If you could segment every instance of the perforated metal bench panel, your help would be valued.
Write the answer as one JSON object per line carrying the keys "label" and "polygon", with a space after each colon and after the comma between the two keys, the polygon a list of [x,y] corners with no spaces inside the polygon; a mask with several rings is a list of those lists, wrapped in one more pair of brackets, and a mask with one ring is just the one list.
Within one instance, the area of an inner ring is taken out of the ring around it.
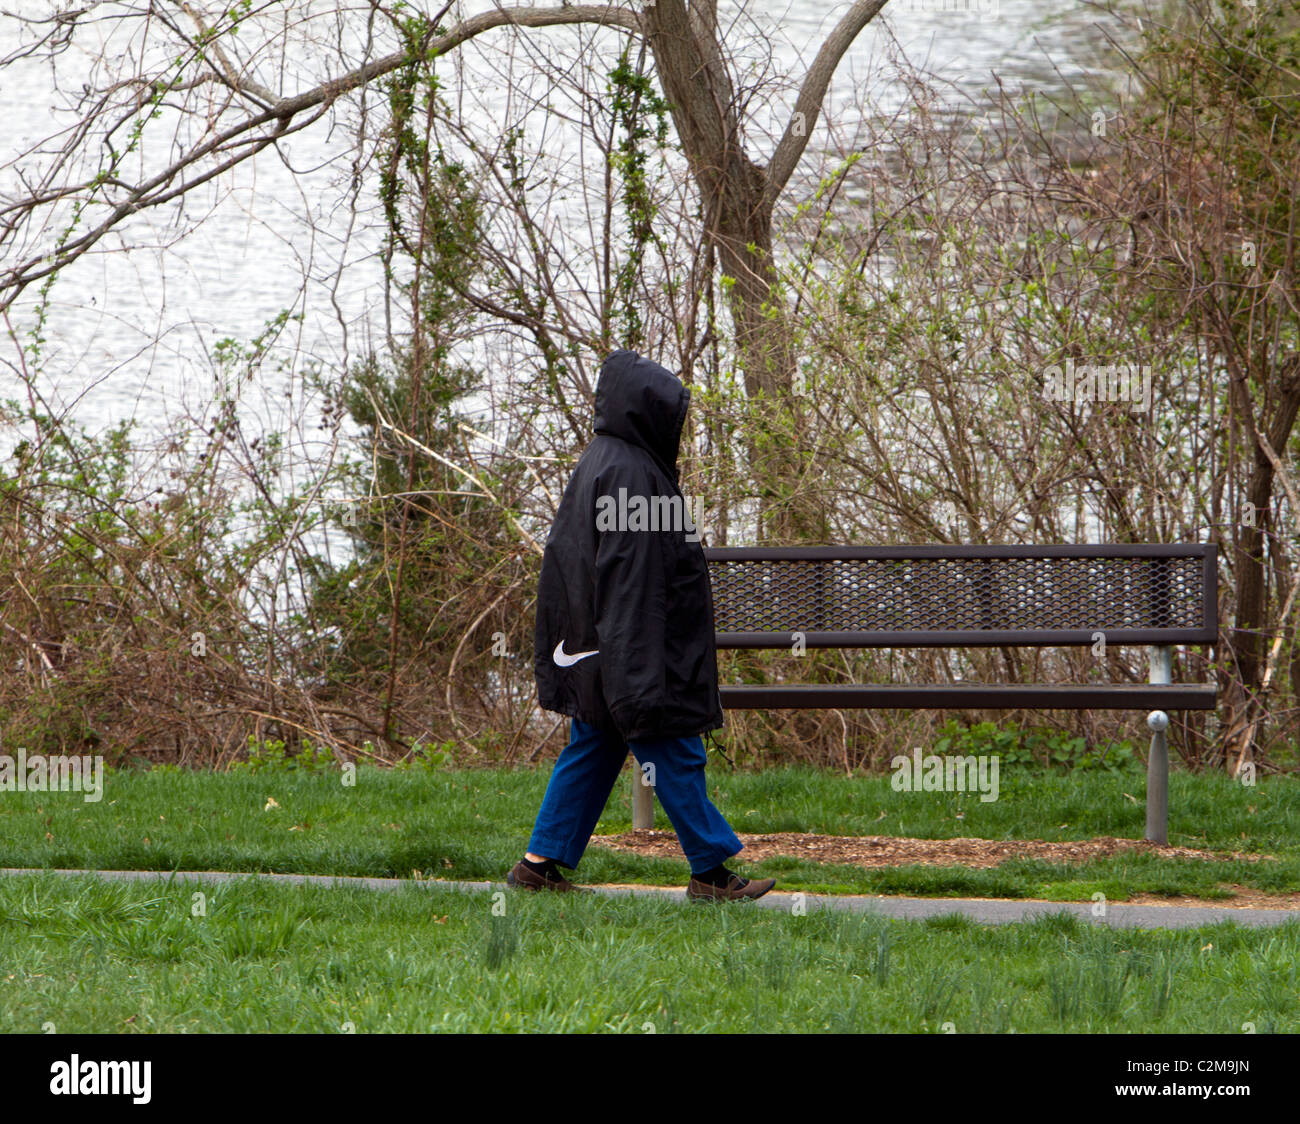
{"label": "perforated metal bench panel", "polygon": [[790,648],[798,631],[808,647],[1044,646],[1093,644],[1099,631],[1109,644],[1152,644],[1211,643],[1217,639],[1216,547],[1211,544],[1183,545],[818,547],[705,549],[713,587],[717,644],[723,648]]}
{"label": "perforated metal bench panel", "polygon": [[[1217,549],[1211,544],[1170,545],[706,548],[713,590],[718,648],[790,648],[799,632],[808,648],[1029,646],[1092,645],[1100,632],[1107,643],[1156,646],[1217,641]],[[918,709],[1005,708],[1147,710],[1204,710],[1216,707],[1214,684],[971,684],[720,685],[721,700],[727,709],[843,708]]]}

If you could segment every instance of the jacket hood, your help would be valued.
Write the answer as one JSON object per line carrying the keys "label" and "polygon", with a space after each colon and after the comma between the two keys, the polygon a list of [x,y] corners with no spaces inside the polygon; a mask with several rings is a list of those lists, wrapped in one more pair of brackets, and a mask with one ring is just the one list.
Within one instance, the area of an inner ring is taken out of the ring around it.
{"label": "jacket hood", "polygon": [[602,364],[595,392],[595,433],[615,436],[644,448],[676,482],[679,444],[690,397],[690,390],[667,369],[631,350],[622,349],[612,353]]}

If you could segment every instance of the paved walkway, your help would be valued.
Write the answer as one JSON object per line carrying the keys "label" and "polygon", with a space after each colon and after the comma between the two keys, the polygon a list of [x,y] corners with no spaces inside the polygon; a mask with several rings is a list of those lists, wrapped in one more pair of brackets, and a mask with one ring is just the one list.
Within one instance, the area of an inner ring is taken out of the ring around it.
{"label": "paved walkway", "polygon": [[[810,911],[823,908],[874,913],[895,919],[918,920],[957,913],[983,925],[1016,922],[1064,912],[1085,920],[1117,927],[1158,928],[1186,928],[1231,921],[1247,926],[1264,927],[1300,919],[1300,910],[1235,908],[1215,906],[1178,906],[1107,904],[1104,916],[1094,916],[1092,903],[1021,900],[888,897],[852,895],[820,895],[773,891],[753,904],[759,907],[789,911],[800,905]],[[415,886],[431,889],[478,892],[508,889],[504,883],[333,876],[280,873],[51,870],[27,868],[0,868],[0,875],[58,874],[72,876],[92,874],[102,878],[134,881],[167,880],[214,883],[251,878],[283,883],[358,887],[375,890],[391,890]],[[603,895],[655,897],[685,902],[684,890],[648,886],[614,885],[592,887]]]}

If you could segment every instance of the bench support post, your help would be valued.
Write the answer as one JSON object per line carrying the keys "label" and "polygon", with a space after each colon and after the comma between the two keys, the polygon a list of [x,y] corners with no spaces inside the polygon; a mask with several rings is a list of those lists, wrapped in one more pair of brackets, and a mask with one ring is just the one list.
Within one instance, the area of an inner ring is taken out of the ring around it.
{"label": "bench support post", "polygon": [[632,830],[647,830],[654,827],[653,790],[651,786],[644,783],[641,766],[633,754],[631,758],[633,764],[632,779]]}
{"label": "bench support post", "polygon": [[[1168,780],[1169,772],[1167,734],[1169,720],[1165,711],[1151,711],[1146,722],[1153,733],[1148,757],[1145,840],[1161,844],[1167,844],[1168,796]],[[1171,684],[1172,662],[1172,650],[1170,646],[1157,646],[1150,649],[1150,684],[1166,685]]]}

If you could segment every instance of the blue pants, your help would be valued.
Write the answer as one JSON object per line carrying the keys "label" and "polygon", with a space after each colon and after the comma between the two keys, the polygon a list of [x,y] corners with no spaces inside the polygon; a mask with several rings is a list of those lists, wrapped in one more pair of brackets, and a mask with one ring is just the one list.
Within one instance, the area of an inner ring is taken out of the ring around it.
{"label": "blue pants", "polygon": [[722,815],[708,798],[705,776],[706,755],[701,736],[624,740],[573,718],[570,742],[560,755],[551,776],[527,850],[571,869],[576,868],[607,802],[630,749],[640,766],[653,765],[654,791],[671,822],[694,875],[713,869],[744,847]]}

